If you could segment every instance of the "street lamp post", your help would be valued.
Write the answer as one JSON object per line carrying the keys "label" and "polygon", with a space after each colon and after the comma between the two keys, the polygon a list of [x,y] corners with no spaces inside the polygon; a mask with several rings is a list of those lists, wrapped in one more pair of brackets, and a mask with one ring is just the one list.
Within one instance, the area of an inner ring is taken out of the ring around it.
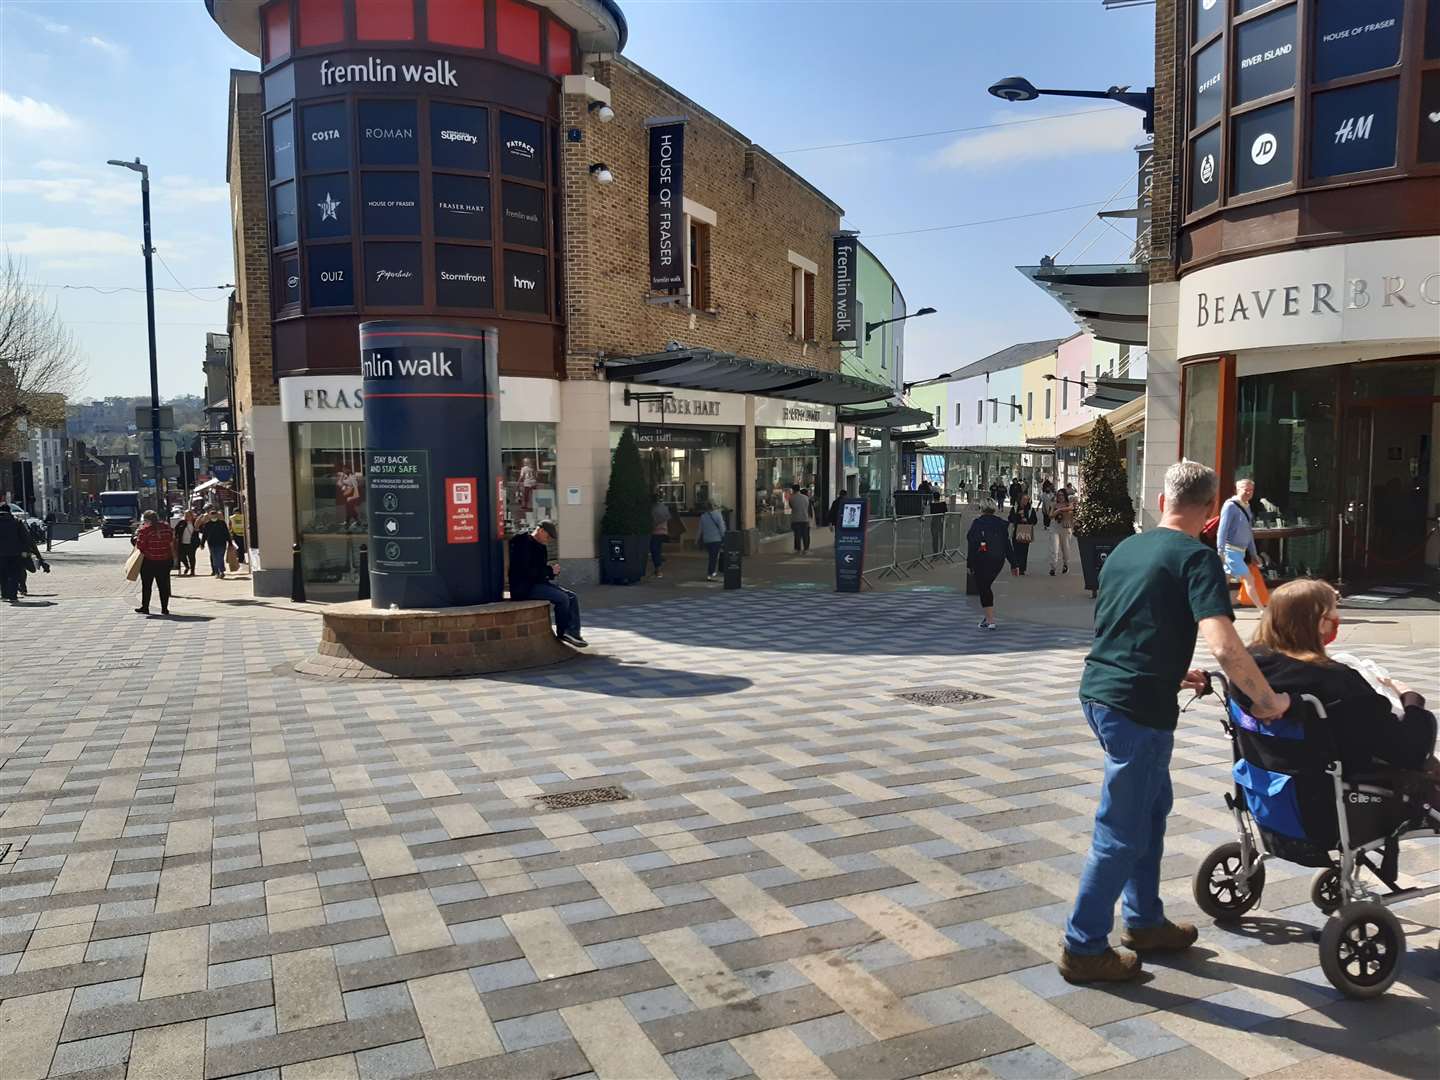
{"label": "street lamp post", "polygon": [[1150,87],[1143,92],[1131,91],[1128,86],[1113,86],[1103,91],[1095,90],[1044,89],[1036,87],[1023,77],[1011,76],[1000,80],[987,89],[990,94],[1000,99],[1013,102],[1034,100],[1041,95],[1112,100],[1140,110],[1144,115],[1144,131],[1148,134],[1154,134],[1154,88]]}
{"label": "street lamp post", "polygon": [[151,400],[151,431],[156,507],[157,511],[163,506],[164,466],[162,458],[155,317],[151,229],[149,168],[137,157],[133,162],[110,159],[107,164],[140,173],[142,201],[143,253],[145,266],[148,345]]}
{"label": "street lamp post", "polygon": [[907,320],[911,318],[924,316],[936,313],[936,309],[929,307],[923,307],[915,312],[897,317],[871,322],[866,321],[864,339],[867,345],[874,330],[886,325]]}

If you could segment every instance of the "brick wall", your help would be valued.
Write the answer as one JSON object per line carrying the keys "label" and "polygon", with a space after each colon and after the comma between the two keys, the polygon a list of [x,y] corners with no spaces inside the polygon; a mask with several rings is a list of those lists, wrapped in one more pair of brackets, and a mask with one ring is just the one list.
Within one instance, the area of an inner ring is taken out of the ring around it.
{"label": "brick wall", "polygon": [[1176,240],[1183,215],[1183,194],[1180,187],[1182,174],[1184,94],[1186,64],[1183,43],[1187,39],[1186,6],[1182,0],[1155,0],[1155,119],[1151,235],[1149,271],[1152,284],[1176,281],[1175,260]]}
{"label": "brick wall", "polygon": [[[567,324],[567,370],[570,378],[594,378],[597,354],[621,355],[661,351],[669,341],[829,370],[839,370],[840,351],[828,347],[831,304],[830,236],[839,225],[841,209],[723,122],[627,60],[607,58],[588,62],[585,71],[611,90],[614,121],[599,123],[578,95],[565,98],[562,126],[583,132],[579,144],[562,139],[562,180],[565,202],[565,301]],[[648,304],[648,116],[687,116],[684,182],[685,196],[717,214],[711,237],[711,314],[679,305]],[[817,264],[815,303],[816,342],[802,343],[792,336],[792,267],[786,255],[791,250]],[[615,176],[613,184],[598,186],[588,172],[590,163],[608,164]]]}
{"label": "brick wall", "polygon": [[230,185],[237,310],[231,333],[234,359],[237,426],[246,429],[245,416],[252,406],[279,405],[279,394],[273,378],[268,219],[266,204],[266,168],[264,159],[263,104],[258,73],[234,71],[231,78],[228,178]]}

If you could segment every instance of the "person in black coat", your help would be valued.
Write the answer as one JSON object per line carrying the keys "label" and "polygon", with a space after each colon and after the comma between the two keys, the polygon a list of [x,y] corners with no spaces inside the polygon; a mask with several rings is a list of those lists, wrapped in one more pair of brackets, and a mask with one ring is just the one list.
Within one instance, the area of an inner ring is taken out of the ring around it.
{"label": "person in black coat", "polygon": [[26,523],[0,503],[0,594],[6,602],[16,603],[26,574],[26,562],[33,555],[40,565],[49,570]]}
{"label": "person in black coat", "polygon": [[967,534],[968,546],[967,566],[974,575],[983,613],[979,628],[989,630],[995,629],[993,583],[1008,561],[1014,566],[1014,558],[1008,525],[996,514],[997,507],[993,501],[988,500],[982,504],[981,513],[972,524]]}
{"label": "person in black coat", "polygon": [[1026,574],[1029,548],[1034,539],[1034,531],[1038,521],[1037,510],[1032,506],[1029,494],[1022,494],[1017,504],[1013,506],[1009,516],[1011,529],[1010,533],[1014,558],[1012,562],[1012,572],[1017,576]]}
{"label": "person in black coat", "polygon": [[547,520],[539,523],[531,533],[517,533],[510,541],[509,583],[511,600],[536,599],[550,601],[554,610],[557,637],[568,644],[582,648],[589,646],[581,635],[581,616],[579,600],[574,593],[553,583],[560,567],[548,560],[548,546],[559,534],[553,522]]}

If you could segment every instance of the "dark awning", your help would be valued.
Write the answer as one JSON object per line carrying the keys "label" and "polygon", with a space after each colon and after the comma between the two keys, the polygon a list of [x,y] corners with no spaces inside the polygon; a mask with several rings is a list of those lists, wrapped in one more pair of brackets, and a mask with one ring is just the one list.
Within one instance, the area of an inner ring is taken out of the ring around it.
{"label": "dark awning", "polygon": [[921,443],[928,439],[936,437],[940,432],[932,423],[924,427],[905,430],[897,430],[892,432],[893,438],[906,444]]}
{"label": "dark awning", "polygon": [[926,410],[897,405],[882,405],[877,407],[859,408],[840,408],[837,417],[839,423],[875,429],[895,429],[933,422],[933,414]]}
{"label": "dark awning", "polygon": [[703,391],[749,394],[824,405],[850,405],[885,400],[895,395],[894,387],[839,374],[770,361],[757,360],[701,348],[686,349],[604,360],[607,377],[614,380]]}
{"label": "dark awning", "polygon": [[1021,266],[1016,268],[1068,311],[1077,323],[1100,340],[1120,344],[1146,346],[1148,337],[1148,271],[1136,263],[1060,267],[1051,265]]}
{"label": "dark awning", "polygon": [[1082,401],[1084,405],[1096,408],[1111,409],[1127,404],[1145,393],[1146,385],[1144,380],[1121,378],[1100,378],[1095,381],[1095,390]]}

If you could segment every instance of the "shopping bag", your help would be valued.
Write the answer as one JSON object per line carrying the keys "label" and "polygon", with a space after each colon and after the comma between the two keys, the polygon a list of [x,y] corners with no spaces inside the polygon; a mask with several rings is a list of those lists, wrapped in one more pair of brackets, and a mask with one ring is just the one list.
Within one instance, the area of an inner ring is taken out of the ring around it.
{"label": "shopping bag", "polygon": [[125,574],[127,579],[132,582],[139,579],[143,557],[141,552],[138,548],[134,548],[125,563]]}
{"label": "shopping bag", "polygon": [[227,545],[226,550],[226,564],[228,572],[234,572],[238,569],[239,563],[238,555],[233,547]]}

